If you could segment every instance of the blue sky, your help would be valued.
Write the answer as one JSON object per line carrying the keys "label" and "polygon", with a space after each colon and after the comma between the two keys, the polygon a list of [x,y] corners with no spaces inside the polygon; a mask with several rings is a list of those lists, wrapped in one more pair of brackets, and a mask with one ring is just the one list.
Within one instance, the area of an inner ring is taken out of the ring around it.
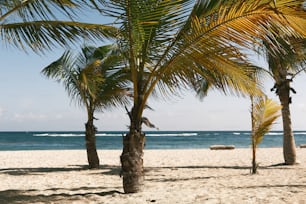
{"label": "blue sky", "polygon": [[[45,78],[39,73],[44,67],[61,56],[64,50],[59,48],[42,56],[36,54],[30,51],[26,53],[13,47],[6,47],[1,41],[0,48],[0,58],[1,62],[0,69],[0,131],[36,131],[83,130],[86,119],[86,113],[84,109],[71,102],[62,86],[54,81]],[[180,98],[174,98],[170,101],[161,99],[157,100],[150,100],[149,104],[155,111],[146,110],[144,114],[147,117],[162,130],[250,130],[250,101],[246,98],[239,98],[231,96],[226,96],[215,91],[210,93],[203,101],[199,101],[192,93],[186,93]],[[293,96],[293,104],[291,106],[293,125],[293,129],[298,130],[306,130],[306,74],[294,81],[293,86],[296,90],[297,94]],[[99,130],[126,130],[129,121],[124,108],[119,108],[95,115],[99,120],[95,122]],[[276,96],[268,90],[272,87],[272,82],[268,81],[265,87],[269,96],[277,100]],[[279,120],[273,129],[279,130],[282,129],[281,121]],[[253,61],[264,66],[264,61],[254,57]],[[87,18],[91,21],[103,23],[104,19],[100,22],[100,18]]]}

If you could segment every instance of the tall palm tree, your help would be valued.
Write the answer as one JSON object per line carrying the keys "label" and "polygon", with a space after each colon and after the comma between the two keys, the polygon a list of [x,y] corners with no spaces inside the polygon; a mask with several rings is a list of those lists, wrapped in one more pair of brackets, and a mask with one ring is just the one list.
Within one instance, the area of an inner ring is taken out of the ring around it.
{"label": "tall palm tree", "polygon": [[285,164],[292,165],[296,163],[296,149],[291,119],[290,106],[292,101],[291,96],[291,92],[295,93],[295,91],[290,84],[296,76],[306,70],[306,39],[292,38],[276,36],[275,39],[282,47],[282,52],[273,52],[269,43],[265,41],[265,52],[269,67],[269,72],[273,79],[275,84],[271,90],[275,92],[278,96],[282,106],[283,135],[283,152]]}
{"label": "tall palm tree", "polygon": [[281,106],[274,101],[270,99],[269,99],[265,96],[255,97],[257,96],[250,96],[251,100],[251,111],[252,131],[251,135],[252,145],[252,173],[256,175],[258,166],[256,159],[256,151],[258,146],[261,142],[262,141],[265,134],[269,132],[276,119],[280,116],[279,112],[281,108]]}
{"label": "tall palm tree", "polygon": [[80,53],[76,56],[73,56],[71,51],[66,52],[57,60],[42,70],[42,73],[48,77],[55,79],[63,84],[71,98],[79,102],[80,105],[85,106],[88,118],[85,125],[87,157],[88,157],[89,168],[99,168],[99,160],[96,148],[96,141],[95,134],[97,130],[94,124],[94,113],[98,110],[103,110],[114,106],[126,104],[128,102],[126,94],[126,76],[121,67],[121,56],[112,49],[112,47],[107,45],[98,48],[92,47],[84,47]]}
{"label": "tall palm tree", "polygon": [[77,14],[82,15],[78,12],[96,3],[94,0],[66,0],[62,1],[54,0],[0,0],[0,36],[2,43],[6,43],[22,49],[30,48],[35,51],[40,51],[42,52],[46,49],[52,49],[55,45],[66,46],[83,38],[90,39],[102,40],[105,38],[113,37],[117,29],[113,26],[101,25],[77,22],[73,21],[77,16]]}
{"label": "tall palm tree", "polygon": [[[126,66],[130,73],[133,86],[133,104],[131,109],[128,113],[130,120],[129,132],[123,139],[123,151],[121,155],[123,185],[125,193],[132,193],[141,191],[144,182],[143,153],[145,135],[142,131],[142,116],[149,97],[164,94],[175,93],[177,89],[188,86],[188,79],[193,76],[204,78],[210,86],[227,91],[251,92],[254,86],[250,80],[250,66],[240,48],[252,48],[257,38],[264,39],[278,29],[297,36],[305,36],[306,14],[302,8],[303,0],[251,0],[247,1],[215,0],[200,0],[195,2],[191,0],[175,0],[171,1],[165,0],[105,0],[103,6],[99,9],[101,13],[113,17],[118,25],[118,43],[124,52]],[[274,30],[270,31],[272,24]]]}

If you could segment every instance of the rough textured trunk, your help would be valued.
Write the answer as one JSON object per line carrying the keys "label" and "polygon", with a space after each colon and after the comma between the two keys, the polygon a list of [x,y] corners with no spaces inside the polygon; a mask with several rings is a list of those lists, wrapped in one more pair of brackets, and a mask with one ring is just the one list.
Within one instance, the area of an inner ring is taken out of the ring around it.
{"label": "rough textured trunk", "polygon": [[99,165],[99,160],[96,148],[96,139],[95,135],[96,133],[96,129],[94,125],[93,124],[93,119],[89,119],[87,123],[85,124],[86,130],[86,137],[85,135],[86,143],[87,157],[90,169],[95,169],[99,168],[100,164]]}
{"label": "rough textured trunk", "polygon": [[256,146],[254,140],[252,143],[252,174],[256,174],[257,173],[257,169],[258,165],[257,167],[256,156]]}
{"label": "rough textured trunk", "polygon": [[290,101],[290,95],[289,97],[290,89],[289,80],[286,80],[286,81],[282,83],[283,84],[277,88],[279,88],[278,92],[279,98],[282,106],[282,110],[283,130],[283,152],[284,156],[285,164],[290,165],[292,165],[296,163],[296,147],[293,133],[291,125],[291,118],[289,105]]}
{"label": "rough textured trunk", "polygon": [[123,150],[122,154],[120,158],[122,167],[121,174],[123,178],[123,187],[125,193],[134,193],[139,192],[143,190],[144,182],[144,177],[143,158],[143,154],[145,135],[143,132],[135,130],[131,130],[127,135],[123,137]]}
{"label": "rough textured trunk", "polygon": [[254,98],[251,94],[250,96],[251,104],[251,125],[252,131],[251,135],[252,147],[252,174],[256,174],[257,170],[256,159],[256,146],[254,136],[255,138],[255,125],[254,110],[255,106],[254,108]]}

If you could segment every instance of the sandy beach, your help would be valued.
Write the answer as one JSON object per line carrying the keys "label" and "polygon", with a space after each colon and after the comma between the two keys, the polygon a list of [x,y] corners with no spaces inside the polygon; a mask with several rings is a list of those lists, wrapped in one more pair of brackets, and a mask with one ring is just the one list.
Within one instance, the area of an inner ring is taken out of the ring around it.
{"label": "sandy beach", "polygon": [[144,164],[146,172],[145,181],[145,191],[140,193],[127,195],[123,194],[122,181],[119,175],[120,168],[119,156],[122,150],[106,150],[99,151],[101,163],[101,170],[86,170],[86,150],[50,151],[0,151],[0,203],[89,203],[132,204],[155,203],[169,204],[176,203],[190,204],[199,203],[290,203],[306,204],[306,148],[297,148],[297,154],[300,164],[295,166],[287,166],[277,165],[283,162],[282,148],[259,148],[257,155],[260,166],[258,175],[250,175],[251,149],[218,150],[216,151],[207,149],[189,150],[146,150],[144,156]]}

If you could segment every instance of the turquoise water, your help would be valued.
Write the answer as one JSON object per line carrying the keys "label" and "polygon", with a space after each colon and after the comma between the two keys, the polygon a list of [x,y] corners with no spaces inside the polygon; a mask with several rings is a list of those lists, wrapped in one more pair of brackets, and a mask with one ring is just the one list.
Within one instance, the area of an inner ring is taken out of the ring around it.
{"label": "turquoise water", "polygon": [[[250,131],[151,131],[146,133],[146,144],[145,149],[181,149],[204,148],[209,148],[210,145],[220,144],[229,145],[234,145],[238,148],[246,148],[250,146]],[[85,139],[84,132],[69,132],[0,132],[0,151],[9,150],[54,150],[85,149]],[[122,149],[122,136],[126,132],[118,131],[110,131],[106,132],[97,132],[97,149]],[[261,147],[282,147],[282,131],[273,131],[266,135],[260,146]],[[306,144],[306,131],[294,131],[296,145]]]}

